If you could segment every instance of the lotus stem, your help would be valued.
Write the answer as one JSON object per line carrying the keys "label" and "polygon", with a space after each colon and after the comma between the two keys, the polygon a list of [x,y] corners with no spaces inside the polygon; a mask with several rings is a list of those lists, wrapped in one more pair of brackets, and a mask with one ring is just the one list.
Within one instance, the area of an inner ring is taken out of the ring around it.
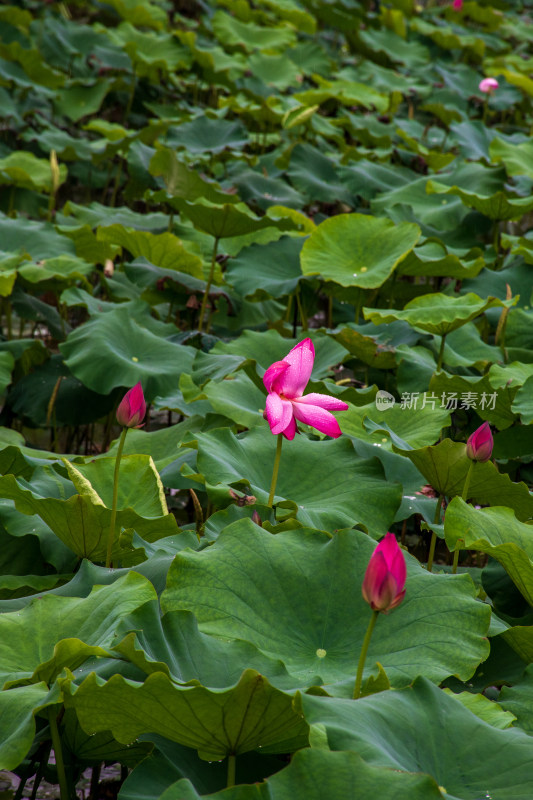
{"label": "lotus stem", "polygon": [[202,333],[203,321],[205,312],[210,289],[213,281],[218,247],[219,238],[215,237],[212,256],[210,271],[202,300],[199,316],[198,331]]}
{"label": "lotus stem", "polygon": [[112,566],[111,561],[114,539],[116,523],[118,495],[119,469],[126,436],[129,429],[128,427],[123,427],[118,447],[115,463],[114,475],[112,509],[108,539],[106,561],[106,567],[109,568]]}
{"label": "lotus stem", "polygon": [[70,793],[64,765],[62,747],[57,721],[57,716],[52,706],[48,711],[49,722],[51,734],[52,743],[55,756],[56,766],[60,789],[60,796],[61,800],[70,800]]}
{"label": "lotus stem", "polygon": [[465,480],[462,493],[462,499],[466,502],[468,498],[469,487],[473,471],[475,463],[477,463],[473,460],[471,460],[467,474]]}
{"label": "lotus stem", "polygon": [[371,618],[368,625],[366,633],[364,638],[359,660],[353,695],[353,699],[358,699],[360,696],[363,673],[367,655],[368,648],[377,619],[380,612],[377,610],[373,610]]}
{"label": "lotus stem", "polygon": [[236,758],[235,754],[228,754],[227,775],[227,788],[235,786],[236,768]]}
{"label": "lotus stem", "polygon": [[276,452],[271,483],[268,501],[268,507],[272,508],[275,494],[281,454],[283,439],[283,434],[277,434],[277,443]]}
{"label": "lotus stem", "polygon": [[441,372],[442,368],[444,353],[446,334],[443,334],[441,338],[441,343],[438,357],[437,368],[437,372]]}
{"label": "lotus stem", "polygon": [[[476,461],[471,460],[464,484],[463,489],[462,495],[462,499],[466,502],[468,497],[468,492],[471,479],[474,467]],[[464,540],[459,538],[456,542],[456,548],[453,555],[452,574],[456,574],[457,572],[460,549],[459,545],[460,541],[464,543]]]}
{"label": "lotus stem", "polygon": [[[430,547],[428,557],[427,567],[427,571],[431,572],[433,563],[437,536],[434,530],[432,533]],[[438,524],[440,521],[440,514],[444,497],[441,493],[438,500],[434,520],[434,524]]]}

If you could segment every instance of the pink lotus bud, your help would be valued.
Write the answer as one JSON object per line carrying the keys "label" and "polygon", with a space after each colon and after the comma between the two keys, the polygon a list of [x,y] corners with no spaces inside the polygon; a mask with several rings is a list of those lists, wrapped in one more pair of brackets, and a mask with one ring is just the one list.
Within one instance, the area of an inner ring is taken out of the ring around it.
{"label": "pink lotus bud", "polygon": [[489,422],[484,422],[467,440],[467,456],[474,461],[485,462],[491,458],[493,447],[493,439],[490,428]]}
{"label": "pink lotus bud", "polygon": [[490,78],[483,78],[479,84],[479,91],[486,93],[490,93],[495,90],[499,87],[498,81],[494,78],[488,77]]}
{"label": "pink lotus bud", "polygon": [[463,6],[463,0],[453,0],[453,4],[452,5],[454,10],[459,11],[461,11]]}
{"label": "pink lotus bud", "polygon": [[393,533],[387,533],[383,540],[378,544],[371,557],[367,567],[362,587],[362,593],[365,600],[374,611],[381,611],[386,613],[401,603],[405,595],[406,567],[404,555]]}
{"label": "pink lotus bud", "polygon": [[131,428],[135,428],[140,427],[146,413],[146,405],[141,384],[140,382],[127,392],[118,407],[116,417],[118,423],[124,427]]}

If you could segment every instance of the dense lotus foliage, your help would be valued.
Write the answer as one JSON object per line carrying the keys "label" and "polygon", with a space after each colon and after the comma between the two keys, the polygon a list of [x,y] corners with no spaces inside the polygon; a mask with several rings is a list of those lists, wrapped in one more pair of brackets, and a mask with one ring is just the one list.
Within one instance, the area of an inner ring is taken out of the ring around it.
{"label": "dense lotus foliage", "polygon": [[533,195],[533,75],[531,7],[519,0],[382,0],[20,0],[0,5],[0,392],[0,770],[17,774],[21,799],[46,778],[64,800],[72,800],[82,773],[92,774],[91,800],[97,800],[101,765],[121,765],[119,800],[344,800],[354,798],[429,800],[530,800],[533,796]]}

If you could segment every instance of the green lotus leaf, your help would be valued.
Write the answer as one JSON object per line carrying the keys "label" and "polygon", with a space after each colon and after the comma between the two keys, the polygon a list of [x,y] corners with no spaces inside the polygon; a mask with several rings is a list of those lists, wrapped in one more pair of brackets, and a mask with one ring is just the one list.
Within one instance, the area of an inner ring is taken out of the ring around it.
{"label": "green lotus leaf", "polygon": [[466,691],[455,694],[449,689],[443,689],[446,693],[458,700],[468,709],[479,718],[496,728],[502,730],[509,729],[517,719],[511,712],[504,710],[500,704],[488,699],[484,694],[474,694],[469,691]]}
{"label": "green lotus leaf", "polygon": [[[121,459],[117,499],[117,509],[132,509],[142,517],[159,517],[169,514],[161,481],[151,455],[135,455],[123,455]],[[64,462],[69,476],[79,493],[83,494],[87,482],[107,507],[111,509],[113,501],[113,481],[116,457],[101,457],[97,461],[91,460],[85,463],[70,464],[65,458]]]}
{"label": "green lotus leaf", "polygon": [[510,307],[517,303],[517,297],[509,301],[502,301],[497,298],[491,298],[483,299],[472,293],[452,297],[439,293],[434,293],[415,298],[408,303],[403,310],[391,310],[386,311],[368,308],[363,309],[364,316],[376,324],[388,323],[398,320],[404,320],[416,328],[435,335],[443,336],[469,322],[490,308],[497,307]]}
{"label": "green lotus leaf", "polygon": [[265,300],[272,297],[280,298],[295,291],[302,276],[299,258],[302,247],[302,240],[287,237],[283,237],[278,241],[263,245],[253,245],[242,249],[236,258],[230,260],[226,274],[228,281],[240,295],[250,300]]}
{"label": "green lotus leaf", "polygon": [[[3,497],[14,501],[17,511],[27,515],[37,514],[63,543],[81,558],[89,558],[94,561],[105,561],[106,556],[108,535],[111,522],[111,509],[106,507],[98,495],[89,484],[83,495],[74,495],[66,499],[59,499],[55,497],[41,496],[37,492],[22,487],[12,475],[6,475],[0,479],[0,485]],[[144,518],[129,508],[117,512],[115,540],[113,550],[114,556],[120,556],[119,533],[122,528],[132,528],[149,541],[178,533],[178,527],[174,516],[170,514],[153,518]]]}
{"label": "green lotus leaf", "polygon": [[117,632],[118,643],[112,650],[121,657],[127,659],[148,675],[154,672],[163,672],[179,683],[200,683],[211,688],[223,688],[235,684],[241,676],[244,664],[265,676],[272,684],[281,689],[294,689],[299,683],[287,671],[281,662],[265,655],[249,642],[241,641],[224,641],[200,632],[194,615],[187,611],[170,611],[161,616],[157,600],[145,604],[134,611],[125,619]]}
{"label": "green lotus leaf", "polygon": [[[419,677],[412,686],[401,691],[379,693],[354,702],[350,700],[301,695],[299,704],[311,725],[324,725],[331,750],[355,750],[367,764],[418,775],[430,775],[442,789],[444,797],[450,800],[477,800],[488,795],[495,800],[506,800],[511,797],[521,800],[527,800],[530,786],[529,762],[533,754],[533,741],[528,735],[517,729],[499,730],[481,720],[456,699],[448,695],[425,679]],[[405,735],[406,720],[410,720],[409,735]]]}
{"label": "green lotus leaf", "polygon": [[361,214],[340,214],[326,220],[319,225],[304,244],[301,256],[302,273],[309,276],[316,275],[344,286],[356,286],[366,288],[376,288],[382,285],[401,261],[414,247],[420,236],[420,228],[410,223],[395,225],[388,219],[382,219]]}
{"label": "green lotus leaf", "polygon": [[73,670],[80,666],[90,655],[108,655],[107,650],[114,642],[114,636],[117,625],[121,619],[135,609],[156,596],[154,588],[148,580],[134,571],[121,577],[109,586],[94,586],[88,597],[58,597],[51,594],[33,599],[23,610],[0,614],[0,628],[2,632],[2,660],[0,665],[1,685],[6,686],[38,682],[43,680],[50,685],[65,667]]}
{"label": "green lotus leaf", "polygon": [[523,676],[511,686],[503,686],[498,699],[498,704],[508,712],[516,716],[518,726],[529,734],[533,734],[533,717],[532,710],[533,688],[533,665],[530,665],[525,671]]}
{"label": "green lotus leaf", "polygon": [[[36,191],[52,192],[52,174],[49,160],[37,158],[33,153],[24,151],[15,151],[0,160],[0,184],[12,185]],[[67,177],[67,169],[63,163],[59,167],[59,183],[64,183]]]}
{"label": "green lotus leaf", "polygon": [[109,681],[103,682],[92,672],[77,689],[71,684],[63,683],[66,708],[74,708],[82,726],[89,733],[110,730],[117,741],[127,744],[143,733],[157,733],[169,739],[197,750],[201,758],[211,761],[263,747],[274,751],[283,752],[303,746],[307,743],[308,727],[301,715],[293,710],[291,696],[273,687],[260,673],[247,668],[233,688],[209,690],[202,685],[178,686],[163,672],[153,672],[141,685],[115,674]]}
{"label": "green lotus leaf", "polygon": [[[356,530],[338,532],[333,538],[322,532],[287,531],[272,535],[248,520],[242,520],[228,527],[208,550],[198,553],[183,552],[178,554],[168,574],[167,587],[161,598],[163,610],[188,609],[196,615],[201,632],[221,638],[244,639],[251,642],[270,657],[281,659],[290,673],[304,683],[318,674],[326,683],[355,678],[358,656],[371,613],[361,594],[362,579],[375,544],[370,537]],[[420,673],[437,682],[454,672],[466,679],[488,655],[488,644],[485,638],[491,609],[476,601],[474,586],[468,576],[435,575],[427,572],[414,558],[406,556],[408,571],[405,600],[394,612],[378,621],[370,645],[365,675],[370,674],[376,661],[382,664],[393,686],[403,686]],[[456,646],[457,624],[461,626],[461,649]]]}
{"label": "green lotus leaf", "polygon": [[465,503],[462,499],[457,497],[449,505],[446,511],[444,529],[446,541],[450,549],[454,550],[458,547],[476,550],[486,553],[499,561],[530,605],[533,605],[533,541],[531,525],[525,524],[516,518],[511,508],[500,507],[483,509],[477,509]]}
{"label": "green lotus leaf", "polygon": [[478,211],[493,220],[518,220],[533,209],[533,197],[512,197],[502,191],[489,195],[466,190],[456,185],[450,186],[430,179],[427,183],[427,193],[450,194],[458,196],[465,205]]}
{"label": "green lotus leaf", "polygon": [[[187,347],[164,339],[132,320],[127,309],[119,308],[98,316],[75,329],[61,346],[65,362],[73,374],[90,389],[101,394],[107,394],[117,386],[130,387],[141,381],[145,396],[149,400],[158,395],[165,395],[174,388],[182,372],[189,372],[195,352]],[[99,353],[98,366],[96,370],[94,359],[95,347]]]}
{"label": "green lotus leaf", "polygon": [[153,749],[153,744],[149,742],[137,742],[131,745],[124,746],[112,738],[109,733],[87,734],[81,727],[77,719],[75,712],[70,709],[65,711],[60,728],[62,744],[66,757],[74,759],[84,765],[97,765],[103,761],[108,762],[116,761],[129,768],[133,768],[150,754]]}
{"label": "green lotus leaf", "polygon": [[[325,441],[311,441],[303,435],[283,447],[275,498],[277,503],[290,500],[302,524],[326,530],[350,526],[359,521],[374,533],[385,533],[393,518],[400,502],[401,490],[399,485],[386,484],[381,466],[377,460],[356,458],[351,441],[347,438]],[[237,438],[227,428],[194,435],[198,446],[197,469],[221,499],[226,496],[226,504],[230,501],[229,486],[248,486],[247,494],[253,494],[262,503],[268,499],[276,441],[265,424]]]}
{"label": "green lotus leaf", "polygon": [[448,252],[444,244],[439,239],[428,239],[419,246],[409,252],[396,268],[399,275],[425,275],[453,277],[461,279],[474,278],[479,274],[485,265],[482,252],[479,248],[474,248],[465,255],[462,260],[456,255]]}
{"label": "green lotus leaf", "polygon": [[0,741],[0,770],[14,770],[24,759],[28,753],[35,737],[36,727],[34,716],[39,711],[49,706],[57,704],[59,697],[58,687],[54,686],[51,691],[44,681],[31,685],[18,687],[8,690],[0,691],[0,724],[2,732],[2,737]]}
{"label": "green lotus leaf", "polygon": [[[308,748],[298,751],[291,759],[289,766],[260,783],[250,786],[239,786],[209,795],[212,800],[322,800],[326,796],[332,800],[344,800],[350,796],[370,797],[376,795],[382,800],[395,800],[401,797],[408,797],[412,800],[440,800],[442,795],[436,782],[427,775],[411,775],[394,770],[377,768],[367,764],[354,752],[333,752]],[[181,780],[171,786],[161,795],[159,800],[200,800],[200,796],[190,781]]]}
{"label": "green lotus leaf", "polygon": [[[517,393],[517,387],[504,385],[495,390],[487,374],[479,379],[448,374],[444,372],[433,374],[429,383],[429,393],[435,396],[443,402],[449,403],[451,408],[455,407],[475,410],[476,414],[484,421],[488,421],[500,430],[508,429],[516,419],[517,415],[513,412],[512,404]],[[472,351],[473,358],[485,351],[473,346]],[[457,360],[454,353],[452,359]]]}
{"label": "green lotus leaf", "polygon": [[225,203],[221,205],[210,202],[206,199],[200,197],[193,203],[185,199],[178,198],[174,201],[181,213],[189,219],[196,228],[218,239],[242,236],[267,228],[273,227],[282,230],[299,230],[300,224],[289,216],[282,216],[275,218],[268,215],[259,218],[251,212],[244,203]]}
{"label": "green lotus leaf", "polygon": [[252,22],[244,22],[219,9],[213,16],[211,24],[216,37],[224,45],[241,47],[248,51],[259,50],[279,50],[283,52],[295,42],[296,32],[293,27],[285,24],[274,27],[262,25],[257,25]]}
{"label": "green lotus leaf", "polygon": [[[445,438],[438,445],[408,450],[394,446],[394,450],[409,458],[433,488],[442,495],[449,497],[461,496],[468,471],[472,462],[467,455],[465,445]],[[475,463],[468,490],[468,498],[479,504],[494,506],[509,506],[520,520],[524,521],[533,517],[533,498],[524,482],[513,482],[507,474],[499,472],[496,466],[491,461]]]}
{"label": "green lotus leaf", "polygon": [[[533,403],[532,399],[533,379],[533,374],[524,383],[517,392],[512,405],[512,410],[520,416],[522,423],[526,425],[533,422]],[[529,368],[531,365],[527,365]]]}
{"label": "green lotus leaf", "polygon": [[141,231],[132,229],[119,224],[110,224],[105,227],[99,227],[97,231],[97,241],[118,245],[130,252],[134,258],[143,257],[156,266],[163,268],[168,268],[189,274],[198,279],[203,279],[202,263],[200,258],[185,247],[179,238],[170,233],[155,234],[148,231]]}
{"label": "green lotus leaf", "polygon": [[496,138],[491,141],[489,150],[490,156],[493,163],[503,163],[509,176],[520,175],[526,175],[533,180],[533,169],[531,165],[533,158],[533,144],[530,140],[517,144],[515,144]]}
{"label": "green lotus leaf", "polygon": [[442,406],[433,407],[429,403],[423,408],[410,408],[395,404],[388,408],[379,409],[379,395],[374,403],[358,407],[351,405],[341,418],[344,433],[353,437],[370,443],[377,448],[392,450],[392,444],[389,438],[383,436],[383,430],[391,431],[403,441],[414,447],[419,447],[430,442],[434,442],[440,437],[442,429],[448,426],[450,419],[449,412]]}
{"label": "green lotus leaf", "polygon": [[[217,183],[208,181],[201,177],[197,171],[191,169],[184,163],[178,160],[175,152],[167,148],[160,148],[151,159],[149,169],[151,174],[157,177],[163,177],[166,187],[166,194],[168,198],[182,197],[192,202],[202,197],[213,203],[229,203],[238,202],[238,196],[222,191]],[[151,193],[152,200],[160,201],[164,198],[159,196],[159,192]]]}

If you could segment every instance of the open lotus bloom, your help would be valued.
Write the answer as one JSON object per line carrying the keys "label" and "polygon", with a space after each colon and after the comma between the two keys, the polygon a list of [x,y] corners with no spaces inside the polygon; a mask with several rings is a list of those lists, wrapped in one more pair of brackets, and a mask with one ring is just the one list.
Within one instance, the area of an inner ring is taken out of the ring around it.
{"label": "open lotus bloom", "polygon": [[453,0],[453,1],[452,5],[454,10],[459,11],[462,9],[463,5],[463,0]]}
{"label": "open lotus bloom", "polygon": [[387,533],[383,540],[378,544],[371,557],[363,580],[362,593],[365,600],[371,607],[375,611],[387,612],[399,605],[405,596],[406,568],[404,555],[393,533]]}
{"label": "open lotus bloom", "polygon": [[491,458],[493,447],[493,439],[490,428],[489,422],[484,422],[467,440],[467,456],[474,461],[485,462]]}
{"label": "open lotus bloom", "polygon": [[342,434],[338,422],[330,412],[334,410],[348,410],[347,404],[333,397],[317,393],[313,393],[303,396],[303,392],[309,380],[314,363],[315,353],[311,340],[307,338],[295,346],[282,361],[275,362],[265,372],[263,382],[268,393],[266,404],[265,416],[273,434],[282,433],[287,439],[292,440],[297,432],[296,419],[336,439]]}
{"label": "open lotus bloom", "polygon": [[480,81],[479,86],[479,91],[486,93],[490,93],[495,90],[499,87],[498,81],[494,78],[488,77],[490,78],[485,78]]}
{"label": "open lotus bloom", "polygon": [[146,413],[146,405],[141,383],[140,382],[127,392],[118,407],[116,417],[118,423],[124,427],[131,428],[140,427]]}

